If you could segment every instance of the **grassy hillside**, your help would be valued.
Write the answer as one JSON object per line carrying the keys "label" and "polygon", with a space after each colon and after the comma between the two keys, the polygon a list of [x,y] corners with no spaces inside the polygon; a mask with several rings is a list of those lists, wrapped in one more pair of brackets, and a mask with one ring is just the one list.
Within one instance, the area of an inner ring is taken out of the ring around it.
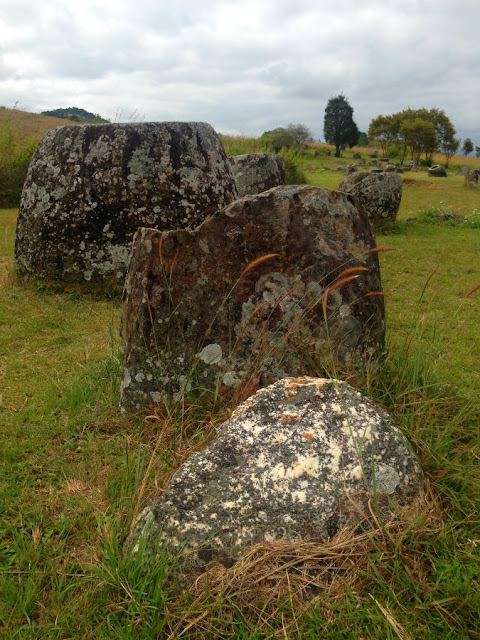
{"label": "grassy hillside", "polygon": [[45,132],[55,127],[70,125],[78,125],[79,123],[64,119],[47,116],[23,111],[16,109],[0,109],[0,129],[6,125],[11,125],[15,132],[16,137],[20,141],[31,138],[41,139]]}

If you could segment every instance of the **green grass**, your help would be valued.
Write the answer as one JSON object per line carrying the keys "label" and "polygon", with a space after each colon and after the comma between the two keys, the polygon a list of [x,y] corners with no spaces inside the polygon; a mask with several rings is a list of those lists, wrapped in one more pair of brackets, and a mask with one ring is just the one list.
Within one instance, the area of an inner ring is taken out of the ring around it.
{"label": "green grass", "polygon": [[[76,292],[53,291],[17,280],[12,268],[16,210],[0,210],[0,637],[26,639],[145,639],[174,637],[260,639],[272,636],[240,591],[179,596],[171,591],[170,573],[173,561],[161,554],[145,574],[140,559],[122,551],[135,512],[150,502],[176,466],[227,413],[228,406],[209,414],[207,409],[174,407],[168,415],[127,417],[118,414],[120,301]],[[424,517],[409,515],[392,535],[373,537],[354,569],[359,581],[345,586],[337,599],[321,593],[315,605],[302,612],[288,600],[255,604],[273,613],[269,624],[281,638],[368,638],[480,639],[480,496],[479,364],[480,289],[466,299],[466,294],[480,282],[480,229],[405,222],[431,207],[448,207],[473,221],[479,208],[479,193],[463,189],[463,176],[429,180],[422,171],[403,176],[421,181],[405,187],[399,223],[391,234],[377,237],[378,245],[394,247],[397,251],[380,254],[383,284],[386,295],[388,356],[380,368],[352,376],[352,382],[386,408],[410,439],[423,464],[430,485]],[[320,167],[339,164],[339,158],[313,158],[313,149],[300,161],[310,183],[330,188],[337,187],[343,176]],[[444,189],[429,188],[424,182],[448,187]]]}

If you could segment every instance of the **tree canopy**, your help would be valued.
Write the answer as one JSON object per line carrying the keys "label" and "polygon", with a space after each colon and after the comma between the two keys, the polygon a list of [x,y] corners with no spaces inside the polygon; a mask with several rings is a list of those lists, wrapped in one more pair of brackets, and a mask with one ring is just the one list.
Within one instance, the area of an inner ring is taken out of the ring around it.
{"label": "tree canopy", "polygon": [[108,123],[109,121],[104,119],[98,114],[91,113],[82,108],[74,107],[67,108],[62,108],[40,112],[44,115],[68,119],[78,122],[95,123]]}
{"label": "tree canopy", "polygon": [[388,152],[392,145],[397,144],[401,145],[402,163],[409,148],[413,160],[419,161],[423,153],[427,162],[431,161],[433,153],[437,151],[445,154],[448,162],[449,158],[458,150],[459,142],[455,137],[456,131],[450,120],[444,111],[436,108],[428,109],[424,108],[416,109],[407,108],[400,112],[389,115],[379,115],[371,121],[368,132],[369,138],[377,141],[381,146],[384,155],[388,158]]}
{"label": "tree canopy", "polygon": [[286,127],[278,127],[272,130],[266,131],[262,134],[261,139],[265,144],[267,148],[273,150],[276,154],[283,148],[297,148],[309,141],[312,141],[312,135],[310,129],[306,125],[299,123],[295,124],[290,124]]}
{"label": "tree canopy", "polygon": [[325,109],[324,124],[324,137],[326,142],[335,145],[336,153],[339,154],[341,145],[347,145],[352,147],[357,144],[360,132],[353,118],[353,109],[346,98],[342,95],[338,95],[330,98]]}
{"label": "tree canopy", "polygon": [[466,156],[474,150],[474,146],[472,141],[470,138],[466,138],[463,143],[462,150],[463,151]]}

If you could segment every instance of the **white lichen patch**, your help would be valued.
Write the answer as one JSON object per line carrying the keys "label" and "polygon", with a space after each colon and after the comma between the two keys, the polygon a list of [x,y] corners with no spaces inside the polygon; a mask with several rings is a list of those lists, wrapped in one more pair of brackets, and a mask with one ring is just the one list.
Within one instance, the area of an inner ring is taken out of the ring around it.
{"label": "white lichen patch", "polygon": [[199,358],[205,363],[210,365],[218,363],[222,358],[222,350],[221,346],[215,343],[206,345],[199,354]]}

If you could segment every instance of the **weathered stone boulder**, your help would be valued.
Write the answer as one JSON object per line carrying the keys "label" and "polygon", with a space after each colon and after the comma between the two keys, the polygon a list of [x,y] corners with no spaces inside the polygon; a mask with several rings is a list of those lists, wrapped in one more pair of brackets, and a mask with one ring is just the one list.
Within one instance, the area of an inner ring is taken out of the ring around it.
{"label": "weathered stone boulder", "polygon": [[239,197],[250,195],[255,195],[271,188],[285,184],[286,168],[285,160],[279,156],[271,153],[254,153],[229,157],[229,160],[236,184]]}
{"label": "weathered stone boulder", "polygon": [[346,176],[339,185],[339,190],[350,194],[356,197],[366,211],[369,219],[372,225],[377,228],[393,223],[395,221],[400,205],[402,194],[402,181],[400,176],[392,173],[371,171],[373,172],[359,172],[350,176]]}
{"label": "weathered stone boulder", "polygon": [[429,176],[438,177],[447,177],[447,173],[445,169],[442,165],[434,165],[428,168],[428,174]]}
{"label": "weathered stone boulder", "polygon": [[353,173],[357,172],[357,168],[356,165],[352,164],[350,164],[346,166],[345,171],[347,175]]}
{"label": "weathered stone boulder", "polygon": [[[179,230],[164,233],[150,229],[139,229],[133,243],[131,264],[125,285],[122,320],[123,374],[121,401],[123,407],[135,410],[150,402],[179,397],[185,392],[198,394],[201,389],[218,389],[228,391],[258,377],[262,386],[282,377],[315,373],[315,364],[333,358],[343,363],[348,362],[354,353],[375,356],[382,352],[384,341],[384,305],[381,295],[365,296],[369,293],[382,291],[377,253],[367,253],[376,247],[365,211],[356,208],[351,197],[339,192],[308,186],[285,186],[239,200],[192,231]],[[347,273],[346,283],[342,274],[347,269],[355,269]]]}
{"label": "weathered stone boulder", "polygon": [[384,172],[394,172],[397,170],[397,166],[395,164],[385,163],[385,162],[381,164],[381,167]]}
{"label": "weathered stone boulder", "polygon": [[370,517],[372,509],[380,520],[392,517],[396,505],[414,504],[423,494],[424,478],[419,462],[402,434],[396,429],[387,413],[343,381],[305,377],[281,380],[249,397],[218,430],[217,435],[203,451],[193,454],[173,476],[166,491],[139,516],[128,544],[135,546],[141,539],[154,554],[157,541],[163,542],[174,553],[182,549],[182,559],[176,568],[179,577],[193,580],[209,561],[229,568],[250,545],[282,539],[291,542],[322,542],[347,524],[361,522],[365,513]]}
{"label": "weathered stone boulder", "polygon": [[122,281],[126,273],[133,234],[141,225],[163,229],[194,227],[219,208],[235,200],[237,195],[234,179],[220,140],[211,126],[205,123],[159,123],[111,124],[60,127],[47,132],[41,142],[30,166],[22,195],[18,221],[15,254],[15,266],[22,277],[71,284],[97,285],[112,277],[115,271],[118,280]]}
{"label": "weathered stone boulder", "polygon": [[367,162],[364,158],[359,157],[356,164],[358,165],[356,166],[366,166]]}
{"label": "weathered stone boulder", "polygon": [[455,224],[462,224],[468,221],[466,217],[460,215],[447,208],[440,208],[435,211],[434,215],[440,223]]}
{"label": "weathered stone boulder", "polygon": [[465,175],[465,186],[469,188],[478,188],[480,183],[480,170],[474,170],[469,170],[468,171]]}

